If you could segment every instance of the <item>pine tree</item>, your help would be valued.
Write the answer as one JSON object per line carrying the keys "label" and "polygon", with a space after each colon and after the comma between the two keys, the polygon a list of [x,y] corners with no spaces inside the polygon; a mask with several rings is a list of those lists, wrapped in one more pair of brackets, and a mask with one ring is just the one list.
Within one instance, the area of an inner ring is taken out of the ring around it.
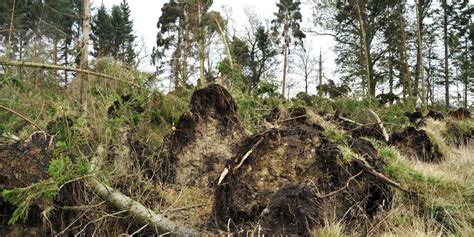
{"label": "pine tree", "polygon": [[111,48],[113,33],[112,20],[110,15],[104,5],[100,5],[102,6],[97,10],[96,14],[92,17],[91,30],[91,39],[93,43],[93,51],[92,55],[97,58],[111,56]]}
{"label": "pine tree", "polygon": [[291,39],[295,40],[295,44],[302,44],[302,39],[307,36],[301,31],[299,22],[303,21],[302,20],[302,16],[300,12],[300,2],[297,0],[280,0],[277,4],[278,12],[274,13],[276,18],[272,21],[274,31],[277,35],[280,31],[284,41],[283,46],[283,55],[284,57],[283,68],[282,91],[281,96],[285,98],[286,79],[287,75],[288,59],[289,50]]}

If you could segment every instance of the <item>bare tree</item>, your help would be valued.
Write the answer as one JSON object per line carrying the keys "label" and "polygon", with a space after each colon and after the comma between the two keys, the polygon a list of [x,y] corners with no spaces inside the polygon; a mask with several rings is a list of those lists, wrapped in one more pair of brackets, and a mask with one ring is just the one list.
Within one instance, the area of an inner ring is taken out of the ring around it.
{"label": "bare tree", "polygon": [[296,52],[294,65],[295,67],[295,73],[303,77],[304,78],[305,88],[305,92],[307,95],[308,91],[308,87],[311,82],[310,79],[314,76],[315,76],[317,69],[317,60],[315,57],[313,50],[311,46],[307,46],[309,47],[301,47],[301,49]]}

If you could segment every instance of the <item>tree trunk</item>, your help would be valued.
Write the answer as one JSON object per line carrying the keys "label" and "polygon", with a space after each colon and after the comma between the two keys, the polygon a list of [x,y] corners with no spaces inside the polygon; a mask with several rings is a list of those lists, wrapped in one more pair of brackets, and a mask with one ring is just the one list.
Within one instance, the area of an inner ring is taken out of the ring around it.
{"label": "tree trunk", "polygon": [[[469,78],[469,66],[465,67],[464,68],[463,76],[464,86],[464,108],[468,109],[468,96]],[[468,59],[468,55],[473,55],[468,53],[470,53],[470,49],[468,46],[468,39],[466,38],[464,43],[465,45],[464,49],[469,51],[464,54],[464,60],[463,64],[469,63]]]}
{"label": "tree trunk", "polygon": [[[52,59],[53,66],[58,64],[58,39],[55,37],[54,36],[53,42]],[[57,71],[58,70],[54,69],[50,71],[54,79],[56,79],[57,75]]]}
{"label": "tree trunk", "polygon": [[431,80],[432,68],[431,62],[432,54],[432,46],[430,42],[427,43],[429,43],[428,50],[428,66],[426,79],[427,85],[426,84],[427,90],[427,105],[428,103],[428,97],[432,105],[434,102],[433,97],[433,93]]}
{"label": "tree trunk", "polygon": [[198,26],[199,34],[199,43],[198,41],[199,49],[200,69],[200,80],[198,84],[202,85],[206,85],[208,82],[206,81],[204,68],[205,66],[205,53],[204,36],[204,32],[202,24],[202,16],[201,1],[198,1],[198,22],[199,28]]}
{"label": "tree trunk", "polygon": [[375,94],[375,88],[372,92],[372,87],[376,88],[371,84],[373,83],[371,80],[372,78],[370,66],[369,51],[368,45],[365,28],[364,21],[358,0],[356,2],[357,13],[359,20],[359,25],[360,29],[359,30],[361,41],[361,47],[363,51],[362,53],[364,58],[364,65],[366,76],[367,87],[369,96],[374,96]]}
{"label": "tree trunk", "polygon": [[9,28],[8,41],[7,48],[6,53],[7,51],[7,57],[10,57],[11,55],[12,40],[13,28],[14,15],[15,13],[16,2],[17,1],[13,0],[12,12],[10,17]]}
{"label": "tree trunk", "polygon": [[182,78],[181,83],[184,88],[186,87],[187,80],[187,76],[188,72],[187,73],[188,62],[187,64],[189,53],[189,20],[188,13],[185,13],[184,20],[185,25],[184,30],[184,45],[183,54],[182,73]]}
{"label": "tree trunk", "polygon": [[398,1],[400,28],[400,49],[401,67],[401,78],[403,86],[403,93],[404,99],[410,98],[412,95],[410,70],[409,70],[406,44],[405,27],[405,22],[403,14],[401,2],[399,1]]}
{"label": "tree trunk", "polygon": [[322,84],[323,86],[323,77],[322,60],[322,50],[320,47],[319,64],[319,86],[318,90],[319,96],[321,99],[323,95]]}
{"label": "tree trunk", "polygon": [[[88,55],[89,49],[88,45],[90,29],[90,17],[89,13],[90,9],[90,0],[83,0],[83,6],[82,29],[82,39],[81,62],[81,70],[87,70],[88,64]],[[84,73],[81,73],[81,83],[80,87],[81,91],[80,93],[81,97],[82,113],[87,112],[87,105],[88,81],[88,75]]]}
{"label": "tree trunk", "polygon": [[175,91],[178,91],[179,89],[179,82],[180,66],[181,48],[181,29],[182,28],[178,27],[178,35],[177,39],[176,50],[174,54],[175,71],[174,74],[175,80],[174,84],[175,83],[174,87]]}
{"label": "tree trunk", "polygon": [[450,103],[449,92],[449,70],[448,65],[449,67],[448,56],[448,25],[447,0],[443,0],[442,4],[443,10],[443,20],[444,48],[444,69],[445,89],[445,101],[446,107],[449,107]]}
{"label": "tree trunk", "polygon": [[390,53],[389,68],[389,93],[392,94],[393,92],[393,75],[394,73],[393,68],[392,53]]}
{"label": "tree trunk", "polygon": [[417,74],[415,79],[414,94],[415,98],[417,98],[418,94],[418,90],[419,82],[421,82],[421,99],[422,105],[425,109],[427,104],[426,101],[426,97],[424,79],[423,44],[423,25],[422,6],[419,1],[420,0],[416,0],[415,3],[416,14],[417,24],[417,39],[418,43],[417,48],[417,61],[416,66]]}
{"label": "tree trunk", "polygon": [[287,74],[288,58],[289,38],[289,32],[288,17],[289,17],[287,13],[285,17],[284,32],[284,59],[283,70],[282,89],[282,97],[285,98],[286,78]]}

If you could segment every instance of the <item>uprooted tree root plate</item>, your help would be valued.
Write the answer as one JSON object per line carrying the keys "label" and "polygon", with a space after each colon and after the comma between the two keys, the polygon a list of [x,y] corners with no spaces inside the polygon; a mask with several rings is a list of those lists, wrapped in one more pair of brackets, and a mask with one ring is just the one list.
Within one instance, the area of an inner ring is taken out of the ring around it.
{"label": "uprooted tree root plate", "polygon": [[[288,118],[277,118],[281,123],[269,129],[248,137],[244,135],[237,119],[235,102],[225,89],[215,85],[194,92],[191,103],[191,114],[182,115],[175,132],[168,137],[168,152],[167,161],[170,177],[163,177],[167,182],[200,188],[213,195],[213,208],[212,215],[206,217],[208,222],[208,231],[224,230],[235,231],[250,229],[252,224],[259,222],[264,233],[299,234],[309,234],[312,229],[322,226],[324,219],[329,217],[342,218],[355,227],[370,221],[377,211],[390,203],[392,193],[388,186],[373,176],[363,171],[358,162],[344,161],[341,151],[330,141],[322,135],[323,128],[317,124],[307,123],[305,108],[291,110]],[[369,142],[361,142],[358,138],[353,145],[354,152],[366,152],[370,149],[370,154],[361,154],[368,165],[379,172],[383,173],[383,161]]]}
{"label": "uprooted tree root plate", "polygon": [[[393,193],[391,185],[400,189],[400,185],[384,177],[384,162],[371,142],[362,138],[371,134],[380,139],[379,127],[375,126],[367,130],[353,133],[346,141],[348,147],[356,156],[349,159],[344,156],[338,145],[325,136],[324,127],[312,121],[325,121],[308,119],[309,113],[303,108],[297,108],[282,112],[273,111],[266,128],[252,135],[245,134],[236,113],[237,105],[227,90],[219,85],[212,85],[194,92],[190,104],[190,112],[183,114],[176,125],[174,131],[166,137],[160,155],[141,141],[129,140],[123,144],[129,153],[125,158],[135,159],[136,167],[130,166],[133,170],[140,169],[142,176],[130,176],[138,179],[147,178],[153,181],[154,187],[139,192],[147,195],[147,199],[141,201],[150,208],[157,208],[163,216],[204,233],[214,234],[254,230],[258,226],[259,233],[310,235],[312,231],[325,225],[325,220],[341,220],[354,232],[364,233],[376,215],[391,205]],[[51,156],[50,151],[43,156],[40,150],[32,148],[25,154],[40,151],[33,154],[36,161],[44,161],[45,165],[35,165],[29,174],[47,174],[47,166]],[[114,228],[121,233],[130,233],[142,227],[133,223],[133,217],[107,224],[109,229]],[[7,173],[1,188],[22,187],[45,177],[41,176],[30,181],[28,177],[18,176],[21,181],[15,181],[17,177]],[[82,200],[69,200],[61,192],[57,201],[60,206],[78,206],[93,203]],[[90,197],[100,200],[91,190],[77,182],[64,186],[69,191],[79,188]],[[134,181],[127,180],[121,183],[115,183],[115,188],[130,196],[135,192],[126,183]],[[424,139],[415,128],[410,128],[405,138]],[[78,221],[69,233],[76,233],[88,219]],[[11,206],[3,206],[2,214],[10,215],[13,210]],[[397,135],[392,135],[391,143],[403,144],[404,140],[397,139]],[[66,227],[59,225],[60,219],[52,225],[57,232]],[[73,211],[64,218],[73,220],[72,215],[80,215],[80,211]],[[106,166],[114,166],[117,156]],[[114,154],[113,146],[106,153]],[[2,219],[2,225],[6,225],[6,219]],[[101,218],[96,214],[88,217]],[[0,151],[0,158],[5,157]]]}
{"label": "uprooted tree root plate", "polygon": [[403,153],[408,157],[413,157],[425,162],[440,162],[444,158],[442,154],[439,149],[438,145],[433,142],[430,138],[425,130],[410,126],[399,132],[393,133],[390,138],[390,144],[395,146]]}

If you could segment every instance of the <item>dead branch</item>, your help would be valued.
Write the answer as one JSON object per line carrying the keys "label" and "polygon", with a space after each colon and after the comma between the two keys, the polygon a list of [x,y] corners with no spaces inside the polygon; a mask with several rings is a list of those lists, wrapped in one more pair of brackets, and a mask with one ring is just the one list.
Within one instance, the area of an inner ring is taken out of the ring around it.
{"label": "dead branch", "polygon": [[[235,171],[242,166],[242,165],[245,161],[264,139],[263,135],[252,147],[242,158],[238,164],[238,165],[233,168],[233,171]],[[217,186],[221,184],[223,180],[229,172],[229,168],[225,167],[218,180]]]}
{"label": "dead branch", "polygon": [[396,188],[400,190],[408,193],[412,193],[412,192],[402,187],[401,184],[398,183],[392,180],[381,173],[380,173],[376,171],[372,168],[365,164],[360,160],[355,159],[354,162],[355,162],[361,166],[364,171],[370,174],[379,179],[383,182]]}
{"label": "dead branch", "polygon": [[252,147],[243,157],[240,161],[238,165],[233,168],[234,171],[241,167],[241,166],[243,163],[250,155],[259,145],[264,139],[264,137],[261,137]]}
{"label": "dead branch", "polygon": [[389,136],[387,132],[384,127],[383,123],[379,117],[373,110],[369,109],[368,108],[368,112],[372,114],[375,118],[376,119],[378,124],[382,131],[384,138],[385,142],[389,142]]}
{"label": "dead branch", "polygon": [[317,194],[316,195],[317,197],[321,199],[329,197],[334,195],[344,190],[349,187],[350,182],[360,175],[364,171],[360,171],[359,173],[349,178],[344,186],[336,190],[323,195]]}
{"label": "dead branch", "polygon": [[56,65],[46,64],[30,62],[18,61],[14,61],[0,60],[0,65],[10,66],[27,67],[46,69],[53,69],[58,70],[71,71],[79,73],[82,73],[99,77],[106,79],[118,81],[139,87],[139,85],[133,82],[125,80],[108,75],[96,72],[70,67],[60,66]]}
{"label": "dead branch", "polygon": [[340,116],[339,113],[340,113],[338,109],[337,109],[333,117],[336,119],[338,119],[342,120],[346,122],[352,123],[358,126],[364,126],[364,125],[353,120]]}
{"label": "dead branch", "polygon": [[24,120],[32,125],[39,130],[45,133],[46,135],[47,133],[42,128],[32,121],[19,113],[13,110],[8,108],[1,105],[0,104],[0,108],[12,113],[18,116]]}

